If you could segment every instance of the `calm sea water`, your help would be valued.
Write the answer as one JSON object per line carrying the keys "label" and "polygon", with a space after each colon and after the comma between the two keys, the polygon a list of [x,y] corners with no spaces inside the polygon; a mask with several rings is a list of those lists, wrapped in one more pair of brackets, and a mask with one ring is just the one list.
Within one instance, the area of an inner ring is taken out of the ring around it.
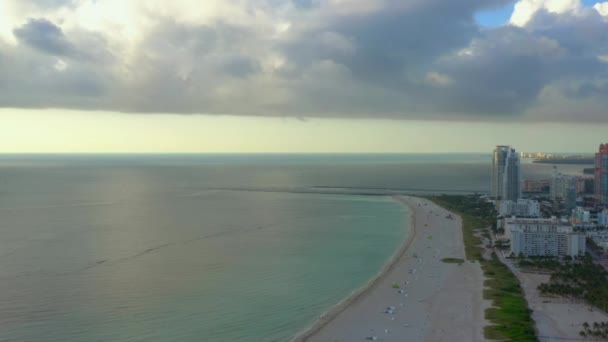
{"label": "calm sea water", "polygon": [[[0,340],[5,341],[201,341],[285,341],[315,320],[317,316],[372,278],[407,235],[408,210],[388,197],[235,191],[225,189],[317,187],[379,188],[486,192],[489,187],[489,155],[461,155],[331,155],[217,156],[206,155],[152,156],[0,156]],[[524,165],[524,172],[531,178],[542,178],[550,173],[551,165]],[[582,167],[570,165],[560,170],[577,174]]]}

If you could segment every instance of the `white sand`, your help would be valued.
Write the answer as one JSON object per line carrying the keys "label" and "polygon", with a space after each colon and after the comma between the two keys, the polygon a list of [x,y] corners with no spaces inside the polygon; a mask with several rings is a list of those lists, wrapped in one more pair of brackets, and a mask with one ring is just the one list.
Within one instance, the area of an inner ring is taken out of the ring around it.
{"label": "white sand", "polygon": [[[484,310],[491,304],[483,299],[483,273],[478,263],[466,262],[462,265],[442,263],[443,258],[464,258],[464,246],[462,241],[461,222],[457,215],[452,214],[453,219],[446,218],[449,212],[427,200],[411,197],[397,198],[411,208],[413,222],[408,239],[377,279],[373,280],[368,287],[331,310],[307,332],[296,338],[296,341],[365,341],[367,337],[375,336],[378,341],[483,341],[483,327],[488,324],[484,318]],[[391,287],[397,281],[404,293]],[[388,307],[395,307],[394,313],[384,313]]]}

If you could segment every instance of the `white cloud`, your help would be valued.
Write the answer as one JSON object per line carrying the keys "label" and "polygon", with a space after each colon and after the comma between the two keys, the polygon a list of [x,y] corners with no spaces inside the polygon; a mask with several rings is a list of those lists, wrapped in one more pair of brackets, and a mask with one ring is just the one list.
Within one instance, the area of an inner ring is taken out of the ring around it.
{"label": "white cloud", "polygon": [[599,14],[607,18],[608,20],[608,2],[604,2],[602,3],[596,3],[593,7]]}
{"label": "white cloud", "polygon": [[539,11],[544,10],[550,13],[558,14],[571,13],[576,13],[582,8],[582,4],[580,0],[520,0],[515,4],[514,11],[510,19],[510,23],[515,26],[524,27]]}
{"label": "white cloud", "polygon": [[443,74],[433,71],[426,73],[425,80],[425,82],[430,85],[432,86],[439,87],[445,87],[451,85],[453,81],[452,80],[448,75]]}
{"label": "white cloud", "polygon": [[0,42],[3,41],[12,45],[16,44],[16,41],[12,33],[13,28],[16,24],[16,17],[14,13],[13,3],[10,1],[0,1]]}
{"label": "white cloud", "polygon": [[68,65],[64,60],[60,59],[58,59],[54,65],[54,69],[60,72],[61,72],[65,71],[68,67]]}

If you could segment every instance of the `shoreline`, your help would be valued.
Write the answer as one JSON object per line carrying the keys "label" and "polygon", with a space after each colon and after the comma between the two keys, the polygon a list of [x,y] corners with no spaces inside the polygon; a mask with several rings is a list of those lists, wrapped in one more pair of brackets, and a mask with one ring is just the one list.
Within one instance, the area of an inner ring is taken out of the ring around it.
{"label": "shoreline", "polygon": [[[391,260],[372,281],[330,310],[307,330],[297,336],[294,341],[324,342],[329,341],[337,342],[362,340],[389,341],[485,341],[484,327],[490,323],[485,319],[485,310],[491,306],[491,301],[483,299],[484,282],[485,278],[480,263],[466,260],[461,217],[427,199],[413,196],[393,197],[412,211],[412,233]],[[445,262],[446,259],[463,259],[460,263]]]}
{"label": "shoreline", "polygon": [[293,337],[292,342],[305,342],[318,333],[333,321],[343,312],[356,302],[366,296],[387,276],[389,272],[393,270],[406,254],[414,240],[417,234],[416,219],[415,209],[412,204],[408,203],[401,197],[396,195],[391,195],[392,199],[408,208],[409,212],[408,228],[407,237],[387,262],[383,266],[379,272],[363,286],[353,292],[344,299],[320,315],[320,317],[310,326]]}

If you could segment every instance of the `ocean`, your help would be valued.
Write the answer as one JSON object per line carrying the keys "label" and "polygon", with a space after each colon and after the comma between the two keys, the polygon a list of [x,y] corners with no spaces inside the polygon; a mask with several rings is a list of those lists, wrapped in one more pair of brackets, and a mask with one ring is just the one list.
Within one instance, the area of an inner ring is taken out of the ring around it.
{"label": "ocean", "polygon": [[[485,193],[490,187],[490,154],[438,154],[424,155],[0,155],[0,341],[287,341],[326,311],[372,278],[407,236],[408,209],[387,196],[362,196],[357,189],[395,189],[405,192]],[[523,177],[537,179],[549,176],[552,165],[524,163]],[[581,174],[583,165],[562,165],[561,172]],[[347,189],[354,194],[322,193],[326,189]]]}

